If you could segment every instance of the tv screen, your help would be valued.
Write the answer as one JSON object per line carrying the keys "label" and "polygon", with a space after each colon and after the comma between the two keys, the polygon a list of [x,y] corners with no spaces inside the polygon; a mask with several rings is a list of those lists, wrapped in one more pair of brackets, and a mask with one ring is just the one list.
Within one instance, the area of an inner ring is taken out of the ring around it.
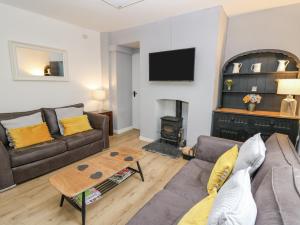
{"label": "tv screen", "polygon": [[195,52],[195,48],[190,48],[188,49],[184,49],[169,51],[150,53],[149,56],[149,80],[152,81],[194,81]]}

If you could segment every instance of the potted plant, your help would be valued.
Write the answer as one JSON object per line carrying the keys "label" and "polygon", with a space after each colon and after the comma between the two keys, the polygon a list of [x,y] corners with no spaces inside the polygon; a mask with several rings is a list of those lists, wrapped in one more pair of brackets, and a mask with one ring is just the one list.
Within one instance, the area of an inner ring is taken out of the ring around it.
{"label": "potted plant", "polygon": [[243,102],[246,104],[248,104],[247,107],[248,110],[252,112],[255,111],[256,105],[260,103],[262,98],[260,95],[256,94],[249,94],[245,96],[244,95]]}
{"label": "potted plant", "polygon": [[228,80],[224,80],[226,81],[224,82],[226,86],[228,91],[231,91],[231,89],[233,85],[233,80],[229,79],[226,79]]}

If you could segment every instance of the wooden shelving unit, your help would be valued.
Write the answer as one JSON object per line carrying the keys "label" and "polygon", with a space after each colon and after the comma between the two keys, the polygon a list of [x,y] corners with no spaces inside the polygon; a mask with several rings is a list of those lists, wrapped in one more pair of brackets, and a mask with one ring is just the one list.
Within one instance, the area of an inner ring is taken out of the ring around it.
{"label": "wooden shelving unit", "polygon": [[[263,138],[267,139],[272,133],[277,132],[288,134],[293,142],[296,143],[298,134],[300,117],[287,117],[280,115],[280,104],[285,95],[277,95],[277,79],[292,79],[299,78],[299,71],[300,65],[299,60],[294,54],[280,50],[268,50],[258,50],[246,52],[233,57],[226,62],[223,67],[221,77],[218,108],[213,113],[212,135],[214,136],[242,141],[244,141],[254,134],[260,132]],[[242,98],[248,94],[258,94],[262,96],[262,102],[258,104],[255,112],[250,112],[245,108],[248,106],[243,103]],[[290,60],[285,72],[277,72],[278,60]],[[262,71],[258,73],[251,72],[251,65],[256,63],[262,63]],[[243,63],[239,74],[232,73],[233,69],[233,63]],[[230,91],[225,83],[226,80],[232,80],[233,84]]]}

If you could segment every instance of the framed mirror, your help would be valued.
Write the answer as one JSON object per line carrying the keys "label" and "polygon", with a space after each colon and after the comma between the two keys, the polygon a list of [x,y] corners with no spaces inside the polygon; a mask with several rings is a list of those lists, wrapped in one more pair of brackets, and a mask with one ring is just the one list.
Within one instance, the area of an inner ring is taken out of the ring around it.
{"label": "framed mirror", "polygon": [[10,41],[9,44],[11,63],[13,75],[14,80],[24,80],[47,81],[68,81],[69,79],[67,67],[67,53],[63,50],[46,47],[35,45],[12,41]]}

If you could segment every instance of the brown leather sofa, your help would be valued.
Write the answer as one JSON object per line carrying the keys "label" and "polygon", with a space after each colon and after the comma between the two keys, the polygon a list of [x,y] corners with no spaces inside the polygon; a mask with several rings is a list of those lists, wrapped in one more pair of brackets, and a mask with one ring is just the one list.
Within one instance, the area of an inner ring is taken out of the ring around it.
{"label": "brown leather sofa", "polygon": [[[300,159],[287,135],[277,134],[273,134],[266,142],[266,157],[263,164],[256,173],[252,180],[252,192],[257,206],[258,212],[256,220],[256,225],[300,225]],[[219,156],[235,144],[241,145],[241,143],[229,140],[205,136],[200,136],[196,148],[196,159],[191,160],[178,174],[176,174],[163,190],[158,193],[129,221],[127,225],[177,225],[180,220],[189,209],[202,199],[207,196],[207,183],[212,169]]]}
{"label": "brown leather sofa", "polygon": [[[47,124],[50,132],[55,140],[48,142],[28,147],[20,151],[15,151],[10,149],[5,131],[5,130],[0,123],[0,157],[1,161],[0,166],[0,191],[3,191],[15,185],[47,173],[54,170],[62,167],[91,155],[100,152],[104,149],[109,147],[109,139],[108,128],[109,120],[107,116],[94,113],[87,113],[90,124],[95,129],[65,137],[60,135],[58,124],[54,108],[43,108],[37,110],[25,112],[11,113],[0,113],[0,121],[5,120],[12,119],[33,114],[34,113],[41,112],[44,120]],[[83,104],[75,104],[77,105],[66,106],[61,108],[70,107],[83,107]]]}

